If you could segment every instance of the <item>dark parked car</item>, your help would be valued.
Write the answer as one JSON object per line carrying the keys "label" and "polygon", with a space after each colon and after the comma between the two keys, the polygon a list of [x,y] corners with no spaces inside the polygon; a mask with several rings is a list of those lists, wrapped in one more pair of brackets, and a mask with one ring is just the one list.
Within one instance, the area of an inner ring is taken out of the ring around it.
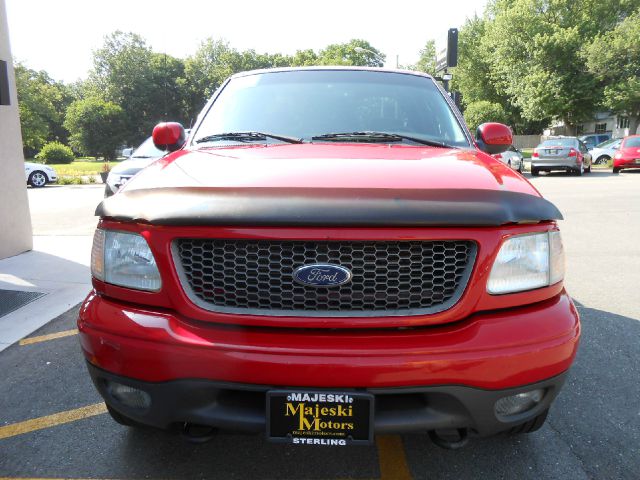
{"label": "dark parked car", "polygon": [[579,137],[579,140],[583,142],[587,147],[589,151],[594,148],[601,143],[611,139],[611,134],[589,134],[587,135],[583,135]]}
{"label": "dark parked car", "polygon": [[128,159],[121,162],[111,169],[106,180],[104,196],[108,197],[114,194],[130,179],[141,170],[166,154],[166,152],[156,148],[151,137],[149,137],[136,149],[131,154]]}

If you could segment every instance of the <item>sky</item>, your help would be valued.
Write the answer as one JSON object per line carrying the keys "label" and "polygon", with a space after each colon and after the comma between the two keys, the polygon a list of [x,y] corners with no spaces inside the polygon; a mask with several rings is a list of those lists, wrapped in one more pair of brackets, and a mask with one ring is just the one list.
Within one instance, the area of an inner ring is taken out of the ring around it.
{"label": "sky", "polygon": [[394,66],[398,55],[400,64],[408,65],[417,61],[420,50],[429,39],[444,41],[448,28],[460,28],[467,17],[484,12],[486,0],[432,0],[377,2],[326,0],[319,2],[279,0],[265,1],[246,0],[225,2],[197,0],[5,0],[7,11],[11,46],[14,59],[35,70],[46,70],[53,79],[71,82],[86,77],[92,63],[92,51],[102,47],[104,36],[118,30],[142,35],[154,51],[184,58],[194,53],[202,41],[209,37],[225,39],[236,49],[253,49],[258,52],[291,54],[300,49],[320,49],[332,43],[342,43],[354,38],[364,39],[387,55],[387,66]]}

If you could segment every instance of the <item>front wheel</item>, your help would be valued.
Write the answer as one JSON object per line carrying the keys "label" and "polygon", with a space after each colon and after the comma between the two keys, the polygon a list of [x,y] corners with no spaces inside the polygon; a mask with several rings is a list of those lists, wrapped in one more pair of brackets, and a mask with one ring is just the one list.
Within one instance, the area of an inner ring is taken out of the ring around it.
{"label": "front wheel", "polygon": [[538,176],[539,174],[539,170],[537,168],[531,167],[531,172],[532,176]]}
{"label": "front wheel", "polygon": [[609,162],[610,158],[609,156],[605,155],[603,155],[597,159],[595,163],[598,164],[606,164]]}
{"label": "front wheel", "polygon": [[41,171],[33,171],[29,176],[28,180],[28,184],[35,188],[40,188],[46,185],[48,179],[45,173]]}
{"label": "front wheel", "polygon": [[619,174],[621,169],[617,167],[614,167],[613,170],[613,174]]}

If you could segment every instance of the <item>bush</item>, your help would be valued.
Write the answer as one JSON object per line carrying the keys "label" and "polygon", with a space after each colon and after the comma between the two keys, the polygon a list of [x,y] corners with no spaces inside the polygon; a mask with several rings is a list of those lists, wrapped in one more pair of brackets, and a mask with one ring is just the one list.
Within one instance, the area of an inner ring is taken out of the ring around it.
{"label": "bush", "polygon": [[75,158],[71,148],[61,143],[53,141],[44,145],[40,152],[34,157],[46,163],[61,164],[69,164],[73,162]]}
{"label": "bush", "polygon": [[486,122],[493,122],[506,123],[507,117],[503,107],[500,104],[487,101],[478,101],[470,103],[465,109],[464,114],[465,121],[473,134],[479,125]]}

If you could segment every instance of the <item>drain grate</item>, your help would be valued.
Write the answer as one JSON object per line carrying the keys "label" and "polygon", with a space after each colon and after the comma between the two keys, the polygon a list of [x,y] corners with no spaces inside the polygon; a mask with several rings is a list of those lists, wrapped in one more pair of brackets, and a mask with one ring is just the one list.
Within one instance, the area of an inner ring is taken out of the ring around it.
{"label": "drain grate", "polygon": [[0,318],[39,298],[45,294],[41,292],[6,290],[0,290]]}

